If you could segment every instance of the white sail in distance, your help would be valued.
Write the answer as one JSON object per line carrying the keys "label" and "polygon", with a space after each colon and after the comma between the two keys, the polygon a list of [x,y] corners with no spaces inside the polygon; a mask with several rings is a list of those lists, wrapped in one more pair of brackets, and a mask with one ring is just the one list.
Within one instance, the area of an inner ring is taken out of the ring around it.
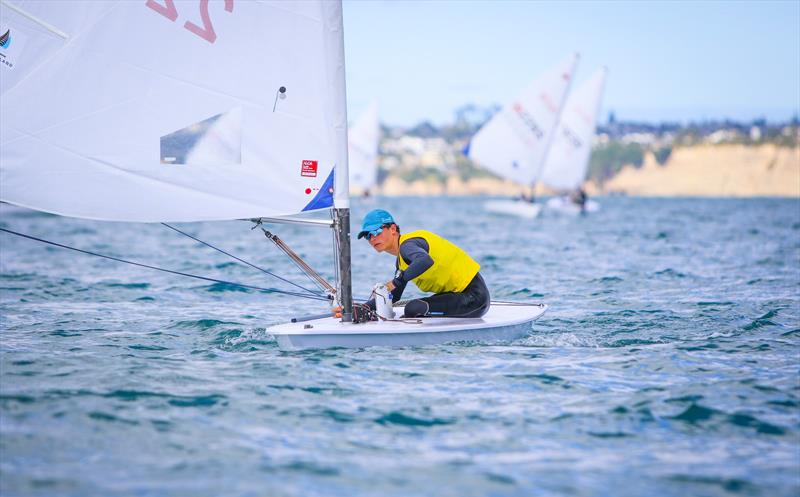
{"label": "white sail in distance", "polygon": [[155,222],[219,220],[283,215],[331,207],[348,208],[347,128],[341,3],[322,0],[304,2],[224,0],[215,2],[158,0],[115,2],[44,0],[4,0],[0,5],[0,35],[9,34],[0,52],[0,200],[56,214],[101,220]]}
{"label": "white sail in distance", "polygon": [[569,95],[560,119],[542,171],[541,182],[554,189],[564,191],[575,190],[582,185],[586,177],[592,145],[592,139],[595,133],[607,73],[607,69],[603,67],[597,71],[575,91]]}
{"label": "white sail in distance", "polygon": [[573,54],[537,78],[516,98],[490,119],[476,134],[469,143],[466,153],[470,158],[482,166],[504,178],[523,184],[531,184],[538,179],[544,158],[568,91],[579,58],[578,54]]}
{"label": "white sail in distance", "polygon": [[362,192],[372,192],[377,183],[378,150],[380,135],[379,116],[377,102],[373,101],[348,130],[348,152],[350,179],[350,186]]}

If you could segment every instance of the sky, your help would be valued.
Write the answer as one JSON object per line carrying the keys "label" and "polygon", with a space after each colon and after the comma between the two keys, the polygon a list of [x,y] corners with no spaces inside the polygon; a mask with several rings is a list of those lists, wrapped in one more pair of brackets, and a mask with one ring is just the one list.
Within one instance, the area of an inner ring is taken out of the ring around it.
{"label": "sky", "polygon": [[542,72],[575,51],[581,56],[574,82],[578,85],[602,65],[610,69],[599,122],[605,122],[611,110],[618,120],[686,122],[727,118],[746,121],[762,117],[772,122],[785,122],[800,111],[800,0],[772,1],[567,1],[491,1],[473,0],[423,1],[343,0],[349,120],[353,121],[374,98],[378,103],[383,124],[409,126],[428,120],[439,125],[454,121],[455,110],[466,104],[485,106],[507,103]]}

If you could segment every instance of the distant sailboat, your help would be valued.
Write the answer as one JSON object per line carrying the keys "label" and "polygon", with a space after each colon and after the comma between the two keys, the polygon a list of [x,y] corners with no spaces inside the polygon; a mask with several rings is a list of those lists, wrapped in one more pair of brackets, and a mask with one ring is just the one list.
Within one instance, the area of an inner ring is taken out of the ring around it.
{"label": "distant sailboat", "polygon": [[548,209],[561,212],[574,213],[595,211],[599,209],[599,203],[585,198],[585,194],[581,188],[586,177],[597,118],[600,108],[607,72],[605,67],[597,71],[574,92],[569,95],[557,127],[554,138],[543,167],[540,181],[552,189],[562,192],[562,196],[551,198],[547,203]]}
{"label": "distant sailboat", "polygon": [[[479,164],[503,178],[534,187],[538,179],[568,92],[579,57],[574,53],[535,80],[513,101],[494,116],[476,133],[465,150],[466,155]],[[484,205],[489,211],[531,218],[537,217],[542,208],[541,204],[533,203],[533,190],[530,200],[505,200],[488,202]]]}
{"label": "distant sailboat", "polygon": [[[242,219],[257,222],[285,222],[333,228],[336,253],[336,287],[320,280],[321,291],[282,292],[327,303],[332,298],[342,306],[342,321],[327,317],[268,328],[283,348],[433,344],[459,340],[507,340],[526,335],[548,306],[530,303],[507,305],[495,301],[483,319],[423,318],[412,321],[370,321],[359,324],[354,312],[351,279],[349,186],[342,2],[325,0],[288,2],[213,2],[183,2],[172,1],[111,2],[47,0],[11,3],[2,0],[2,20],[11,40],[0,47],[0,201],[65,216],[106,221],[147,222],[187,222]],[[288,216],[310,211],[329,212],[331,220]],[[3,232],[70,248],[0,227]]]}
{"label": "distant sailboat", "polygon": [[350,186],[352,191],[367,196],[374,194],[377,183],[377,177],[378,149],[380,137],[380,129],[377,102],[373,101],[348,130],[348,147],[350,179]]}

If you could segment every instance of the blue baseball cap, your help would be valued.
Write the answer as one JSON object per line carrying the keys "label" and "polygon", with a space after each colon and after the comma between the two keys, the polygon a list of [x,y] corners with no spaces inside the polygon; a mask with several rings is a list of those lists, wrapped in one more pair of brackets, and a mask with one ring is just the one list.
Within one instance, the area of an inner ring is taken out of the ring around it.
{"label": "blue baseball cap", "polygon": [[358,235],[358,240],[369,235],[375,236],[381,232],[384,225],[391,224],[396,224],[395,221],[390,213],[381,209],[374,209],[366,214],[362,223],[362,228]]}

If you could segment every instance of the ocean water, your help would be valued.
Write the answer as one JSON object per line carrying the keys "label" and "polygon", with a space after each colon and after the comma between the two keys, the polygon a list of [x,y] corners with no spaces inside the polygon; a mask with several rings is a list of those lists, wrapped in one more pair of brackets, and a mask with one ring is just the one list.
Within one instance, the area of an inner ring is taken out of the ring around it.
{"label": "ocean water", "polygon": [[[505,345],[459,344],[443,346],[285,352],[265,329],[294,316],[325,312],[325,303],[192,279],[121,264],[0,233],[0,494],[4,496],[646,496],[795,496],[800,494],[800,199],[662,199],[600,198],[601,212],[583,217],[547,215],[531,222],[487,214],[476,198],[391,198],[353,205],[355,227],[368,208],[383,207],[393,212],[403,230],[425,228],[445,235],[477,258],[495,299],[544,302],[552,307],[525,338]],[[1,205],[0,226],[72,246],[174,270],[289,291],[291,287],[161,226],[96,222],[58,217]],[[243,222],[177,224],[187,232],[306,287],[311,284],[261,233]],[[275,225],[273,230],[329,278],[333,278],[330,230]],[[373,284],[391,278],[393,259],[353,240],[354,294],[365,297]]]}

